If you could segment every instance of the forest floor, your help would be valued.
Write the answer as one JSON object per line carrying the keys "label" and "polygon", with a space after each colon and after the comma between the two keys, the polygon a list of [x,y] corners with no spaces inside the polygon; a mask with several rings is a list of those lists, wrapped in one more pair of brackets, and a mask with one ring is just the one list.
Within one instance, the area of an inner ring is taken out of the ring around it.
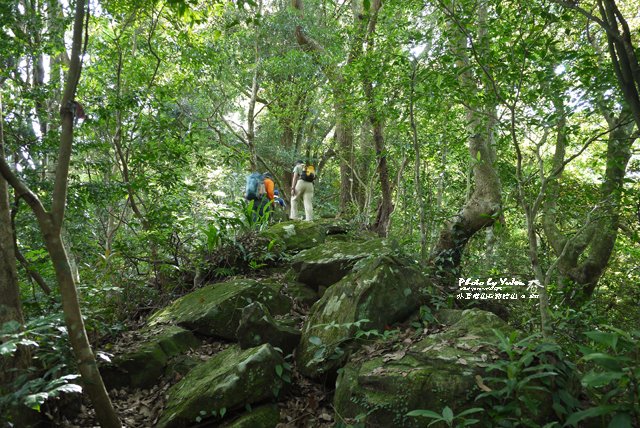
{"label": "forest floor", "polygon": [[[277,428],[322,428],[335,426],[335,413],[332,407],[333,389],[308,379],[299,374],[294,363],[291,375],[292,382],[278,401],[281,422]],[[109,395],[116,410],[125,428],[148,428],[156,425],[165,406],[169,388],[182,379],[182,375],[176,373],[163,377],[151,389],[121,388],[110,390]],[[78,428],[99,427],[95,417],[95,412],[88,398],[83,394],[82,402],[73,404],[57,412],[53,426],[68,428]],[[205,361],[233,344],[233,342],[201,337],[203,345],[196,349],[191,350],[185,355],[191,359]],[[130,330],[110,342],[108,353],[114,355],[125,352],[137,340],[136,331],[145,324],[139,320]],[[309,308],[295,303],[293,310],[301,325],[306,320]],[[218,426],[218,421],[205,422],[193,426],[200,428]]]}
{"label": "forest floor", "polygon": [[[294,428],[298,427],[321,428],[334,426],[334,412],[331,405],[333,391],[300,375],[294,369],[292,376],[292,385],[278,404],[280,411],[281,422],[277,428]],[[150,389],[123,388],[111,390],[109,394],[125,428],[146,428],[155,426],[166,403],[166,394],[168,389],[180,380],[181,376],[163,377],[159,383]],[[64,418],[56,425],[67,428],[78,428],[99,427],[95,417],[95,412],[85,396],[76,416],[70,419]],[[210,342],[195,350],[191,351],[189,355],[205,361],[232,344],[228,342]],[[193,426],[200,428],[217,426],[218,422],[205,422]]]}

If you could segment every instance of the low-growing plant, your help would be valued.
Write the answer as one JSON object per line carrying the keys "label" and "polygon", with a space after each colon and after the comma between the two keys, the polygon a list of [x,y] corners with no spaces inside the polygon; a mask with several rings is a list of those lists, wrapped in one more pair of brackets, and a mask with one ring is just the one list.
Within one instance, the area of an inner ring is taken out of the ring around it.
{"label": "low-growing plant", "polygon": [[440,414],[430,410],[414,410],[408,413],[407,416],[416,417],[425,417],[433,420],[428,426],[441,422],[445,423],[448,427],[454,427],[458,428],[470,426],[477,424],[481,420],[472,418],[468,419],[465,417],[473,414],[482,412],[485,410],[481,408],[471,408],[463,411],[456,415],[455,415],[450,407],[446,406]]}
{"label": "low-growing plant", "polygon": [[283,259],[284,255],[276,239],[269,239],[259,234],[259,230],[268,224],[267,219],[268,214],[259,218],[254,218],[256,214],[252,207],[253,200],[247,205],[240,205],[236,211],[230,212],[228,216],[218,216],[215,221],[202,230],[205,239],[203,248],[205,262],[198,268],[204,273],[204,280],[222,277],[240,273],[258,270],[278,262]]}
{"label": "low-growing plant", "polygon": [[20,346],[30,348],[32,359],[30,368],[17,372],[9,391],[0,395],[0,413],[7,414],[6,409],[20,405],[39,411],[41,407],[48,399],[58,397],[64,393],[78,393],[82,392],[82,387],[73,381],[80,376],[74,373],[73,361],[67,341],[67,331],[58,313],[47,317],[39,317],[28,322],[23,328],[16,322],[5,323],[0,329],[0,357],[8,357],[14,355]]}
{"label": "low-growing plant", "polygon": [[567,420],[567,425],[576,426],[587,419],[599,418],[602,426],[608,423],[609,427],[623,428],[640,426],[640,331],[627,332],[607,325],[603,331],[589,331],[583,334],[589,339],[589,346],[580,346],[583,356],[581,360],[588,367],[588,371],[581,379],[582,383],[592,400],[592,405],[585,409],[573,413]]}
{"label": "low-growing plant", "polygon": [[[490,364],[486,368],[489,375],[482,380],[487,383],[476,399],[486,404],[488,418],[503,426],[524,426],[539,427],[542,420],[551,418],[555,420],[564,420],[579,404],[575,396],[577,382],[575,365],[567,359],[562,350],[557,344],[543,341],[540,335],[536,334],[519,339],[517,332],[506,335],[498,330],[493,330],[499,341],[499,349],[505,357]],[[558,426],[555,422],[544,426]]]}

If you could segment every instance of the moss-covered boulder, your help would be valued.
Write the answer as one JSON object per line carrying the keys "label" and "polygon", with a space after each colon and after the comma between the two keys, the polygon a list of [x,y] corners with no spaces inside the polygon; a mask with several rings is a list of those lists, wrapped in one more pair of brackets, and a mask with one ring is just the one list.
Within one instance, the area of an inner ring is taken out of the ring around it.
{"label": "moss-covered boulder", "polygon": [[475,309],[465,310],[449,310],[441,312],[437,317],[440,321],[450,325],[441,333],[428,336],[406,349],[400,348],[372,359],[348,363],[337,379],[334,403],[337,412],[347,419],[366,413],[366,426],[388,426],[425,427],[425,419],[405,416],[408,412],[417,409],[431,410],[440,413],[445,406],[449,406],[456,414],[466,408],[478,407],[474,400],[479,392],[476,375],[484,376],[484,367],[496,357],[498,340],[491,329],[497,329],[509,334],[513,329],[492,313]]}
{"label": "moss-covered boulder", "polygon": [[427,285],[427,280],[416,267],[390,256],[384,256],[362,261],[355,266],[353,272],[334,285],[328,288],[325,294],[311,309],[303,330],[301,341],[296,353],[299,370],[307,376],[317,378],[326,375],[331,378],[337,369],[342,366],[346,359],[349,351],[357,345],[353,340],[358,330],[368,330],[375,329],[382,331],[386,325],[405,320],[420,304]]}
{"label": "moss-covered boulder", "polygon": [[266,305],[273,314],[285,314],[291,307],[291,300],[279,292],[279,287],[274,284],[245,279],[238,279],[211,285],[197,290],[178,299],[152,316],[149,321],[149,325],[170,324],[176,324],[201,334],[235,341],[235,332],[238,326],[242,309],[251,302],[257,301]]}
{"label": "moss-covered boulder", "polygon": [[220,414],[227,415],[238,409],[244,408],[247,404],[251,405],[273,399],[279,392],[283,384],[276,371],[276,367],[284,363],[282,356],[269,343],[259,347],[243,350],[237,344],[223,351],[193,369],[179,382],[169,389],[167,403],[159,421],[157,427],[163,428],[188,427],[199,421],[209,419],[216,420]]}
{"label": "moss-covered boulder", "polygon": [[379,239],[373,239],[366,241],[334,241],[328,242],[323,245],[300,252],[292,259],[292,267],[296,274],[296,280],[315,289],[324,286],[332,285],[349,273],[356,262],[370,256],[383,254],[389,251],[389,247],[386,241]]}
{"label": "moss-covered boulder", "polygon": [[266,307],[258,302],[254,302],[243,309],[239,326],[236,332],[239,345],[242,349],[246,349],[268,343],[275,347],[281,349],[286,356],[291,353],[299,343],[301,335],[299,330],[279,322],[273,318]]}
{"label": "moss-covered boulder", "polygon": [[270,239],[274,239],[283,244],[286,250],[291,251],[298,251],[314,247],[324,242],[327,236],[338,234],[346,234],[348,230],[348,226],[346,222],[333,219],[323,219],[313,222],[290,221],[275,224],[261,234]]}
{"label": "moss-covered boulder", "polygon": [[283,292],[288,295],[294,300],[300,303],[305,306],[310,306],[318,300],[319,300],[320,296],[318,292],[312,288],[300,283],[294,280],[289,282],[283,286]]}
{"label": "moss-covered boulder", "polygon": [[222,428],[275,428],[280,421],[280,412],[277,405],[264,405],[266,406],[261,406],[243,414],[233,421],[221,425]]}
{"label": "moss-covered boulder", "polygon": [[101,366],[100,371],[107,387],[112,388],[127,386],[139,388],[144,388],[154,385],[163,374],[170,358],[181,354],[192,348],[200,347],[200,341],[189,331],[179,327],[170,325],[145,328],[136,334],[136,341],[128,351],[115,357],[111,362]]}

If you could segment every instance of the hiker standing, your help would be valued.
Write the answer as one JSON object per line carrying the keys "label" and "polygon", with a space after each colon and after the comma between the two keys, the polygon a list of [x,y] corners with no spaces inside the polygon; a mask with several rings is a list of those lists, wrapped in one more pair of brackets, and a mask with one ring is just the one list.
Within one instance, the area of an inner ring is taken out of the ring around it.
{"label": "hiker standing", "polygon": [[263,176],[263,180],[265,191],[260,201],[259,209],[259,213],[260,217],[264,216],[265,212],[269,212],[272,211],[272,205],[275,196],[274,193],[275,183],[274,185],[273,176],[269,172],[265,172],[262,176]]}
{"label": "hiker standing", "polygon": [[291,219],[297,219],[297,207],[298,199],[302,196],[305,212],[305,221],[313,221],[313,208],[312,203],[314,191],[313,181],[315,180],[315,169],[309,161],[305,164],[302,160],[297,160],[293,170],[291,207],[290,216]]}
{"label": "hiker standing", "polygon": [[274,189],[275,187],[272,175],[268,172],[263,174],[257,173],[250,174],[247,178],[244,198],[252,204],[253,217],[254,221],[259,218],[263,218],[266,212],[270,212],[271,208],[271,202],[274,198]]}

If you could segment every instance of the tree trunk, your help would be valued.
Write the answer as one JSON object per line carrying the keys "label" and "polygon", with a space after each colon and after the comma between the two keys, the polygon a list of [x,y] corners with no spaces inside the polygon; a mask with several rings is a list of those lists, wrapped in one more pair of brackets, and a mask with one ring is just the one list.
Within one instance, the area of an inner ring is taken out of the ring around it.
{"label": "tree trunk", "polygon": [[[12,226],[8,183],[0,174],[0,326],[7,322],[14,321],[23,327],[24,321],[21,304],[13,239],[13,230]],[[18,370],[28,368],[30,361],[30,354],[26,348],[21,347],[11,356],[0,356],[0,394],[8,393],[8,387],[15,378]],[[0,156],[5,159],[3,125],[4,119],[1,92],[0,94]]]}
{"label": "tree trunk", "polygon": [[[386,237],[389,229],[393,206],[387,159],[385,152],[383,114],[376,104],[375,91],[372,80],[365,69],[363,76],[363,80],[364,92],[367,100],[369,121],[372,125],[374,145],[376,154],[377,166],[381,190],[381,201],[373,228],[381,237]],[[370,5],[370,15],[365,38],[366,50],[370,55],[374,48],[374,35],[378,17],[378,13],[382,5],[381,0],[373,0]]]}
{"label": "tree trunk", "polygon": [[252,86],[247,115],[247,132],[246,139],[249,152],[250,167],[252,171],[258,171],[258,163],[255,142],[255,108],[257,100],[256,100],[259,88],[259,63],[260,59],[259,54],[258,37],[257,35],[254,44],[255,63],[252,81]]}
{"label": "tree trunk", "polygon": [[[553,181],[549,186],[549,195],[545,202],[543,222],[545,235],[558,256],[563,255],[558,262],[558,270],[561,276],[568,278],[577,286],[568,297],[568,301],[578,306],[590,298],[610,259],[617,236],[621,198],[627,166],[631,156],[631,147],[638,134],[632,135],[633,125],[622,125],[629,117],[623,114],[617,118],[612,118],[605,112],[611,130],[608,138],[604,179],[600,187],[598,202],[592,211],[593,222],[576,236],[571,239],[563,233],[558,224],[557,213],[558,185]],[[559,130],[554,157],[554,169],[559,169],[565,159],[565,143],[564,132]]]}
{"label": "tree trunk", "polygon": [[417,59],[412,65],[410,104],[410,119],[412,134],[412,139],[415,155],[414,174],[415,200],[418,205],[419,213],[419,220],[421,251],[421,258],[424,259],[427,257],[427,231],[424,194],[422,187],[421,168],[421,153],[414,110],[415,102],[414,98],[415,94],[415,84],[417,68]]}
{"label": "tree trunk", "polygon": [[[443,227],[431,258],[437,273],[449,281],[457,275],[465,246],[474,234],[484,228],[493,225],[501,211],[501,184],[494,165],[496,156],[494,148],[491,143],[494,122],[491,118],[495,117],[494,105],[476,106],[470,105],[466,106],[466,116],[469,154],[473,165],[473,191],[458,214]],[[453,47],[461,72],[459,77],[462,87],[474,98],[480,90],[470,68],[470,63],[466,50],[466,38],[458,33]],[[487,4],[481,3],[478,10],[478,45],[483,48],[487,42],[486,37]],[[490,100],[491,94],[487,94]]]}
{"label": "tree trunk", "polygon": [[51,211],[47,212],[39,199],[11,170],[4,157],[0,158],[0,172],[16,191],[17,195],[25,199],[34,212],[45,241],[46,246],[52,261],[61,294],[65,321],[67,326],[69,338],[86,391],[92,401],[99,424],[106,428],[120,428],[121,424],[114,410],[99,372],[85,329],[74,279],[67,255],[61,237],[61,233],[65,210],[67,192],[69,167],[73,140],[74,112],[75,108],[74,99],[82,66],[80,60],[84,28],[85,2],[80,0],[75,3],[71,61],[67,77],[60,109],[62,127],[61,132],[57,167],[52,199]]}
{"label": "tree trunk", "polygon": [[357,185],[353,171],[353,127],[345,113],[342,112],[343,106],[337,105],[335,109],[337,115],[336,122],[335,136],[340,158],[340,213],[347,214],[350,203],[355,202],[355,197]]}
{"label": "tree trunk", "polygon": [[17,214],[19,207],[20,198],[15,198],[14,206],[11,211],[11,220],[10,226],[13,236],[13,241],[15,256],[25,270],[28,276],[37,283],[45,294],[49,296],[51,293],[51,289],[42,276],[34,269],[33,269],[28,261],[22,254],[19,249],[15,224],[15,217]]}
{"label": "tree trunk", "polygon": [[[334,97],[334,109],[336,121],[335,135],[340,159],[340,176],[341,180],[340,195],[340,213],[346,214],[351,203],[357,203],[356,196],[358,192],[353,170],[354,166],[353,139],[354,131],[348,108],[345,101],[349,95],[341,68],[318,58],[325,53],[324,47],[305,33],[301,26],[296,26],[295,37],[302,49],[312,54],[315,62],[319,65],[329,81]],[[347,59],[347,64],[352,63],[360,54],[362,50],[362,39],[365,24],[362,13],[355,13],[355,18],[356,35],[351,42],[350,50]],[[293,0],[292,5],[301,15],[303,10],[302,0]]]}

